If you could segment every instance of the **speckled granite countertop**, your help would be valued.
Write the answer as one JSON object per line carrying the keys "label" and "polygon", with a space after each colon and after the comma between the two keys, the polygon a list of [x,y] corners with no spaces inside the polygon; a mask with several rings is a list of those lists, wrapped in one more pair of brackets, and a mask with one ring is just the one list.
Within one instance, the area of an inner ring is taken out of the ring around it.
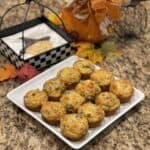
{"label": "speckled granite countertop", "polygon": [[[89,150],[150,150],[150,41],[150,34],[146,34],[142,40],[129,40],[121,43],[122,48],[124,52],[124,56],[113,62],[106,64],[114,73],[118,77],[130,79],[134,84],[138,88],[143,91],[145,95],[145,99],[137,106],[129,112],[127,114],[97,137],[91,142],[82,149]],[[6,94],[20,83],[16,80],[10,80],[5,82],[0,83],[0,150],[64,150],[69,150],[70,148],[55,136],[48,130],[17,107],[13,104],[6,98]],[[0,55],[0,65],[8,62],[5,58]],[[2,5],[0,2],[0,13],[2,10]],[[11,19],[7,21],[10,23],[12,21]],[[9,3],[11,4],[11,0]]]}

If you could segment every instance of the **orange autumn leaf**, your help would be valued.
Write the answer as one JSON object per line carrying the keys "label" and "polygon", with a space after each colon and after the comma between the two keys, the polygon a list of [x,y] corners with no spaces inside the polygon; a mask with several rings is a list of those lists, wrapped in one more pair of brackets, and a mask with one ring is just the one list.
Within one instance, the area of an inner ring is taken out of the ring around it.
{"label": "orange autumn leaf", "polygon": [[4,65],[4,66],[0,68],[0,81],[3,81],[9,79],[16,78],[18,74],[17,75],[17,70],[14,66],[10,64],[8,64]]}
{"label": "orange autumn leaf", "polygon": [[4,68],[0,68],[0,81],[3,81],[8,79],[9,77],[9,72]]}
{"label": "orange autumn leaf", "polygon": [[6,66],[5,64],[6,71],[7,69],[10,73],[10,78],[14,78],[17,77],[18,73],[17,69],[12,65],[8,64]]}

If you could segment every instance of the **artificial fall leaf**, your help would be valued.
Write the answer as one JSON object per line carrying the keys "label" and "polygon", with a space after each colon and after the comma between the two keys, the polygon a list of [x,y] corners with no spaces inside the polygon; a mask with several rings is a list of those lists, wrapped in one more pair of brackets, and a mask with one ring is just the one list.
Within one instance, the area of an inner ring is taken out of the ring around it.
{"label": "artificial fall leaf", "polygon": [[94,45],[90,43],[81,43],[83,44],[79,43],[81,44],[77,44],[78,46],[76,54],[77,56],[88,59],[94,63],[95,64],[100,63],[98,64],[102,63],[103,59],[102,55],[101,55],[100,51],[99,51],[95,49],[94,50]]}
{"label": "artificial fall leaf", "polygon": [[89,59],[90,55],[91,57],[92,51],[89,49],[85,49],[79,48],[76,53],[76,55],[80,57]]}
{"label": "artificial fall leaf", "polygon": [[12,65],[8,64],[6,65],[5,66],[6,70],[9,70],[10,74],[10,77],[8,78],[16,78],[18,74],[18,70]]}
{"label": "artificial fall leaf", "polygon": [[24,82],[32,78],[38,74],[38,71],[35,69],[29,64],[24,64],[24,66],[20,69],[18,73],[18,77],[21,82]]}
{"label": "artificial fall leaf", "polygon": [[93,51],[89,56],[89,60],[90,60],[95,64],[101,64],[103,62],[103,58],[101,53],[99,53],[101,52],[97,50],[93,50]]}
{"label": "artificial fall leaf", "polygon": [[94,49],[94,44],[87,42],[78,42],[74,44],[74,47],[84,49]]}
{"label": "artificial fall leaf", "polygon": [[103,56],[106,57],[107,57],[108,53],[117,51],[118,49],[116,44],[114,43],[116,42],[111,41],[107,41],[103,43],[102,42],[101,49],[100,50]]}
{"label": "artificial fall leaf", "polygon": [[104,59],[107,61],[112,61],[123,55],[123,52],[121,50],[117,50],[119,51],[113,52],[108,53],[107,57]]}
{"label": "artificial fall leaf", "polygon": [[[54,13],[50,13],[48,16],[48,19],[53,23],[56,25],[61,25],[61,21],[59,19]],[[60,15],[59,15],[60,17],[62,16]]]}
{"label": "artificial fall leaf", "polygon": [[4,68],[0,68],[0,81],[3,81],[9,79],[9,72]]}
{"label": "artificial fall leaf", "polygon": [[99,50],[102,54],[102,55],[105,59],[107,61],[111,61],[117,58],[118,57],[119,57],[124,53],[120,50],[118,50],[118,48],[115,42],[111,41],[107,41],[102,44],[100,49]]}
{"label": "artificial fall leaf", "polygon": [[10,64],[8,64],[4,65],[4,66],[0,68],[0,81],[3,81],[9,79],[16,78],[18,74],[17,71],[17,70],[14,66]]}

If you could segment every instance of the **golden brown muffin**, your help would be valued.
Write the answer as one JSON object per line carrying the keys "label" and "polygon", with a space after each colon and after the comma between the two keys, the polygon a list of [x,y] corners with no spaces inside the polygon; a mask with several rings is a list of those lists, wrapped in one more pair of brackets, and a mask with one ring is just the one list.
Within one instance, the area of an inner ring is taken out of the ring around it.
{"label": "golden brown muffin", "polygon": [[75,89],[77,92],[88,100],[95,100],[93,99],[97,96],[96,95],[100,93],[101,91],[100,87],[93,81],[91,80],[84,80],[86,81],[81,81],[76,87]]}
{"label": "golden brown muffin", "polygon": [[91,61],[87,60],[78,60],[80,61],[76,61],[73,66],[74,68],[75,69],[79,71],[83,79],[86,79],[90,77],[91,73],[95,70],[95,66],[94,65]]}
{"label": "golden brown muffin", "polygon": [[43,88],[47,93],[50,99],[54,100],[58,100],[62,94],[65,90],[65,86],[63,82],[59,79],[58,78],[55,78],[51,79],[45,82]]}
{"label": "golden brown muffin", "polygon": [[107,70],[103,68],[103,69],[96,70],[96,71],[91,74],[91,79],[97,83],[102,89],[103,90],[108,90],[111,82],[113,79],[113,74]]}
{"label": "golden brown muffin", "polygon": [[120,100],[121,103],[127,102],[129,101],[131,96],[132,96],[134,90],[132,85],[130,81],[128,80],[113,80],[111,83],[110,87],[110,91],[116,95]]}
{"label": "golden brown muffin", "polygon": [[120,106],[120,102],[116,95],[112,94],[114,93],[108,92],[104,92],[100,93],[97,97],[95,103],[96,101],[96,104],[100,105],[105,112],[106,115],[111,115],[115,113],[116,111]]}
{"label": "golden brown muffin", "polygon": [[63,117],[66,113],[65,108],[63,106],[60,102],[57,102],[51,101],[46,103],[42,106],[41,110],[41,114],[43,119],[47,122],[51,124],[54,124],[55,125],[59,123],[62,116]]}
{"label": "golden brown muffin", "polygon": [[41,91],[38,89],[34,89],[36,90],[31,90],[26,93],[24,97],[24,103],[27,108],[33,111],[40,111],[41,108],[44,103],[48,101],[48,97],[46,93],[47,92]]}
{"label": "golden brown muffin", "polygon": [[74,91],[68,91],[63,95],[62,96],[60,99],[60,100],[64,106],[66,110],[68,113],[72,113],[77,112],[77,110],[81,104],[83,104],[85,102],[85,98],[81,96],[81,95]]}
{"label": "golden brown muffin", "polygon": [[62,134],[67,138],[73,140],[79,140],[85,136],[88,130],[88,122],[86,118],[86,117],[83,116],[78,114],[67,114],[62,118],[61,119],[60,126]]}
{"label": "golden brown muffin", "polygon": [[72,68],[68,67],[65,68],[59,71],[57,76],[63,81],[68,88],[71,88],[80,81],[81,77],[81,74],[76,70]]}
{"label": "golden brown muffin", "polygon": [[91,103],[87,103],[83,104],[83,105],[79,107],[78,113],[85,116],[88,120],[89,126],[91,127],[95,127],[99,125],[104,118],[105,114],[102,108],[99,106],[95,104]]}

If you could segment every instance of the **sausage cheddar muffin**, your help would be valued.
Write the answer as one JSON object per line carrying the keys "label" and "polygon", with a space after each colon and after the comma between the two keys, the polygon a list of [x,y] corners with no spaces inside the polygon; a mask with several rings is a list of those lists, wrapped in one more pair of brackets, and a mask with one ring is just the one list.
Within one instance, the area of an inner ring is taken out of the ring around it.
{"label": "sausage cheddar muffin", "polygon": [[41,114],[43,119],[47,122],[51,124],[54,124],[55,125],[59,123],[61,118],[62,117],[66,114],[65,107],[64,109],[63,105],[59,102],[50,101],[46,103],[45,102],[41,109]]}
{"label": "sausage cheddar muffin", "polygon": [[108,92],[103,92],[99,94],[96,99],[96,104],[100,105],[105,112],[106,115],[111,115],[115,113],[116,111],[120,106],[120,102],[116,95],[112,94],[114,93]]}
{"label": "sausage cheddar muffin", "polygon": [[81,96],[81,95],[74,91],[66,91],[68,92],[64,93],[60,99],[60,103],[61,101],[64,106],[67,112],[70,113],[77,112],[77,110],[80,106],[81,105],[85,102],[85,98]]}
{"label": "sausage cheddar muffin", "polygon": [[99,125],[104,118],[105,114],[102,108],[99,106],[95,104],[91,103],[87,103],[83,104],[83,105],[79,107],[78,113],[85,116],[88,120],[89,126],[91,127],[95,127]]}
{"label": "sausage cheddar muffin", "polygon": [[121,103],[127,102],[129,101],[131,96],[132,96],[134,90],[132,85],[130,81],[128,80],[113,80],[111,83],[110,87],[110,91],[116,95],[120,100]]}
{"label": "sausage cheddar muffin", "polygon": [[86,118],[86,117],[83,116],[78,114],[66,114],[65,116],[61,118],[60,126],[62,134],[67,138],[71,140],[79,140],[85,136],[88,130],[88,122]]}
{"label": "sausage cheddar muffin", "polygon": [[57,76],[63,81],[68,88],[71,88],[72,87],[79,82],[81,78],[81,74],[76,70],[72,68],[68,67],[65,68],[59,71]]}
{"label": "sausage cheddar muffin", "polygon": [[100,87],[93,81],[91,80],[85,80],[81,82],[75,87],[76,92],[77,92],[88,100],[95,100],[93,99],[97,96],[96,95],[100,93],[101,91]]}
{"label": "sausage cheddar muffin", "polygon": [[54,78],[52,79],[51,79],[45,82],[43,88],[47,93],[49,97],[49,99],[56,100],[58,100],[64,91],[65,90],[65,86],[63,82],[59,79],[58,78]]}
{"label": "sausage cheddar muffin", "polygon": [[26,93],[24,97],[24,103],[27,108],[33,111],[40,111],[41,108],[44,103],[48,101],[48,97],[46,93],[47,92],[41,91],[38,89],[34,89],[36,90],[31,90]]}
{"label": "sausage cheddar muffin", "polygon": [[76,62],[75,62],[73,66],[74,68],[75,69],[79,71],[83,79],[86,79],[90,77],[91,73],[95,70],[95,66],[94,65],[91,61],[87,60],[80,60]]}
{"label": "sausage cheddar muffin", "polygon": [[91,74],[91,79],[97,83],[102,89],[103,90],[108,90],[111,82],[113,78],[113,74],[107,70],[103,68],[104,69],[97,70]]}

